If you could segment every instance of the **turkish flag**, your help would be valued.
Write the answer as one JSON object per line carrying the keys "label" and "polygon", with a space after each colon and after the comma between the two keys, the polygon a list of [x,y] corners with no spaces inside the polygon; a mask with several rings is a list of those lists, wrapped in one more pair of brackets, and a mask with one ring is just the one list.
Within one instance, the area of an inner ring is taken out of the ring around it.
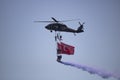
{"label": "turkish flag", "polygon": [[59,54],[63,54],[72,55],[74,54],[74,46],[69,45],[62,42],[61,43],[57,43],[58,49],[60,51]]}

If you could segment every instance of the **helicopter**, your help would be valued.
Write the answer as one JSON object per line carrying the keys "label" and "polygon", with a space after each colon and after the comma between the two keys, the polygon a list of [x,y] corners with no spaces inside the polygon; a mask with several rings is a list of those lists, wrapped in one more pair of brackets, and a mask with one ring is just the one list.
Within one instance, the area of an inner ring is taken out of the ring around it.
{"label": "helicopter", "polygon": [[47,29],[51,31],[50,32],[54,31],[57,32],[55,31],[65,32],[78,33],[84,32],[83,28],[83,24],[85,23],[80,24],[82,23],[79,22],[80,25],[77,30],[70,28],[66,25],[60,22],[73,21],[71,20],[59,21],[52,17],[51,17],[53,21],[33,21],[36,22],[51,22],[51,23],[44,27]]}

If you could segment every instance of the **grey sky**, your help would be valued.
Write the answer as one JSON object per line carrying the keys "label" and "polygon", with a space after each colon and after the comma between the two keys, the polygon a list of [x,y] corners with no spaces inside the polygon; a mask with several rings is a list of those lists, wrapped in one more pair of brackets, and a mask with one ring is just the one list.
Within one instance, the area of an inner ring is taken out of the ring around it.
{"label": "grey sky", "polygon": [[[84,71],[63,65],[56,62],[56,45],[54,41],[54,34],[44,28],[48,24],[44,23],[34,23],[33,20],[51,20],[51,17],[55,17],[58,20],[64,20],[80,18],[80,22],[85,22],[85,32],[74,36],[74,34],[68,33],[62,33],[63,37],[63,42],[70,44],[75,46],[75,55],[71,56],[63,55],[63,61],[75,62],[77,63],[95,67],[111,72],[120,74],[120,61],[119,63],[120,55],[120,1],[118,0],[63,0],[1,0],[0,3],[0,80],[66,80],[74,80],[78,79],[87,80],[103,80],[102,78],[96,75],[91,75]],[[65,24],[76,30],[79,25],[77,20],[72,22],[66,22]],[[108,80],[115,80],[117,79],[111,78]]]}

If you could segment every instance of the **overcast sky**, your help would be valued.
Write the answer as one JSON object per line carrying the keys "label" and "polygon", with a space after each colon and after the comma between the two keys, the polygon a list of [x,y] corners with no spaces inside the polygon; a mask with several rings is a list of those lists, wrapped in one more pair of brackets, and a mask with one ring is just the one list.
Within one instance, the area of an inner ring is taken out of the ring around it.
{"label": "overcast sky", "polygon": [[[78,34],[77,33],[75,37],[73,33],[61,33],[63,37],[63,42],[75,46],[75,54],[71,56],[67,55],[63,55],[63,61],[73,62],[94,67],[100,69],[115,73],[120,74],[120,18],[120,1],[118,0],[62,0],[0,0],[0,80],[79,80],[105,80],[97,75],[92,75],[82,70],[71,67],[66,66],[56,62],[56,45],[54,39],[54,32],[52,33],[44,28],[48,23],[35,23],[32,21],[39,20],[52,20],[51,17],[53,17],[59,20],[77,19],[80,18],[80,21],[66,22],[64,23],[73,29],[77,29],[79,25],[78,22],[85,22],[84,28],[86,32]],[[107,80],[117,80],[114,78],[110,78]]]}

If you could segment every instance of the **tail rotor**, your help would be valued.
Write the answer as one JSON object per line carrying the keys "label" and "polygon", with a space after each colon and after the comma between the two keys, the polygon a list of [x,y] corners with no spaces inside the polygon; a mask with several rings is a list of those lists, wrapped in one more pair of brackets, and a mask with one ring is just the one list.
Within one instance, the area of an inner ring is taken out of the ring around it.
{"label": "tail rotor", "polygon": [[85,22],[82,23],[82,24],[79,22],[81,29],[84,30],[83,24],[84,26]]}
{"label": "tail rotor", "polygon": [[82,25],[79,21],[80,26],[85,24],[85,22],[82,23]]}

